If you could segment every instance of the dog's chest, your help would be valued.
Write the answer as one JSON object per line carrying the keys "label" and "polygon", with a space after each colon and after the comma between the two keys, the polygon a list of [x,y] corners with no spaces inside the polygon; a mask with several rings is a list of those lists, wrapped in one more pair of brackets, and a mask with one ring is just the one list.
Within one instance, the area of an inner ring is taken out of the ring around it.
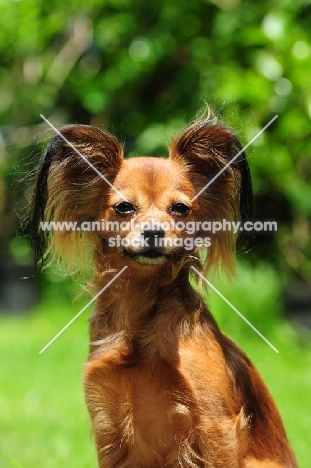
{"label": "dog's chest", "polygon": [[[217,343],[206,344],[198,331],[195,340],[191,337],[182,341],[175,340],[169,354],[165,341],[156,353],[151,353],[152,346],[142,346],[141,341],[127,345],[124,337],[120,336],[120,342],[91,357],[86,366],[85,381],[86,401],[97,431],[97,442],[102,448],[103,453],[111,453],[111,447],[121,447],[124,458],[127,463],[124,467],[163,466],[170,460],[199,458],[202,432],[203,427],[207,438],[204,444],[209,444],[209,434],[219,431],[217,437],[222,438],[222,424],[215,425],[215,421],[223,421],[230,433],[235,434],[234,423],[230,416],[231,411],[225,403],[224,395],[228,390],[229,383],[226,378],[225,363],[219,352]],[[210,372],[214,364],[216,371]],[[165,349],[165,355],[159,352]]]}
{"label": "dog's chest", "polygon": [[129,387],[125,390],[126,398],[129,403],[128,410],[128,417],[131,421],[132,427],[132,442],[137,446],[153,447],[157,451],[168,450],[174,446],[177,438],[184,438],[189,432],[193,424],[191,413],[191,403],[186,399],[187,390],[182,391],[181,387],[177,383],[179,377],[176,371],[162,363],[158,363],[157,366],[146,369],[139,369],[138,373],[131,376]]}
{"label": "dog's chest", "polygon": [[124,444],[133,463],[137,460],[149,463],[154,456],[152,463],[160,460],[176,450],[179,442],[188,438],[194,425],[191,400],[188,390],[179,372],[165,360],[152,358],[146,358],[138,361],[133,366],[112,365],[112,361],[104,363],[102,359],[100,366],[92,366],[89,362],[88,377],[96,384],[96,388],[86,387],[87,402],[91,413],[96,413],[96,419],[100,418],[102,427],[106,429],[109,440],[114,439],[117,444]]}

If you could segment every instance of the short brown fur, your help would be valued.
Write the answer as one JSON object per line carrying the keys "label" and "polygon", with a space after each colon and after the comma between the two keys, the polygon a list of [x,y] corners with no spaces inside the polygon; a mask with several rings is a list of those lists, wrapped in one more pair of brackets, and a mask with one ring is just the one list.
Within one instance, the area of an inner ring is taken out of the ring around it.
{"label": "short brown fur", "polygon": [[[169,160],[143,157],[124,160],[122,146],[110,135],[95,128],[77,125],[62,129],[62,134],[118,189],[117,193],[59,136],[55,137],[48,149],[39,174],[33,206],[33,232],[38,258],[42,258],[44,248],[75,270],[82,268],[91,262],[94,286],[98,292],[126,265],[126,270],[100,295],[90,322],[91,347],[84,373],[86,402],[92,421],[100,468],[282,468],[294,468],[298,466],[287,439],[279,413],[261,377],[244,353],[228,338],[222,334],[200,295],[188,282],[193,266],[205,273],[217,267],[229,275],[233,275],[236,239],[231,232],[218,232],[211,236],[211,245],[202,256],[201,248],[165,247],[116,247],[108,245],[112,232],[53,231],[46,240],[38,227],[41,220],[82,222],[87,220],[126,221],[134,220],[137,225],[148,222],[240,220],[249,213],[251,185],[248,167],[243,152],[197,199],[192,199],[242,148],[232,131],[214,121],[201,120],[194,123],[171,143]],[[188,235],[176,228],[169,228],[164,232],[155,229],[147,230],[135,229],[121,229],[112,234],[128,240],[160,235],[168,239],[183,239]],[[189,236],[193,238],[206,234],[199,230]]]}

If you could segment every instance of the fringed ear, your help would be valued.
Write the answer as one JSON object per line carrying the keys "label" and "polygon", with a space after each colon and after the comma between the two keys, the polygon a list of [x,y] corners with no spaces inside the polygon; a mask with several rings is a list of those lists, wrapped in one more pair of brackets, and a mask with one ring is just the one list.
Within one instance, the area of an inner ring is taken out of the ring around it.
{"label": "fringed ear", "polygon": [[[86,258],[96,247],[98,236],[93,232],[84,232],[78,227],[82,222],[94,220],[98,217],[101,205],[105,197],[111,189],[107,182],[112,183],[123,161],[123,149],[114,137],[94,127],[79,125],[74,125],[65,127],[50,142],[38,173],[31,209],[29,221],[29,229],[35,249],[35,260],[43,265],[43,259],[47,253],[66,264],[70,270],[83,268],[84,264],[90,264],[90,258]],[[70,229],[70,225],[60,225],[64,223],[76,223],[76,229]],[[54,222],[54,228],[50,229],[48,223]]]}
{"label": "fringed ear", "polygon": [[211,238],[211,244],[205,262],[205,270],[212,268],[221,269],[230,276],[235,270],[236,236],[233,231],[232,222],[244,221],[250,215],[252,203],[252,190],[251,179],[246,157],[238,140],[231,130],[218,124],[215,120],[198,120],[193,124],[180,136],[173,140],[170,149],[170,159],[184,165],[188,171],[190,178],[197,193],[201,192],[196,199],[197,212],[196,216],[198,220],[223,224],[224,220],[227,221],[226,228],[213,233],[203,232]]}

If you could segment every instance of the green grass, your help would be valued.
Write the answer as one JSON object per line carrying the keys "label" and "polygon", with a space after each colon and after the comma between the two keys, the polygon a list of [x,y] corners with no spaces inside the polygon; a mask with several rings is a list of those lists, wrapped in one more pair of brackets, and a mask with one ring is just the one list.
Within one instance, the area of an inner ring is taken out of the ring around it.
{"label": "green grass", "polygon": [[[89,297],[85,296],[72,306],[44,305],[31,315],[20,317],[0,317],[0,349],[1,361],[0,384],[0,467],[5,468],[89,468],[97,466],[94,446],[90,433],[90,424],[84,401],[82,385],[82,370],[88,351],[88,328],[87,321],[90,311],[85,311],[41,356],[38,351],[88,302]],[[291,442],[298,458],[300,468],[310,468],[311,424],[311,349],[305,345],[300,344],[296,333],[283,321],[279,319],[278,292],[278,281],[271,271],[263,268],[251,273],[247,270],[242,270],[238,281],[229,286],[218,286],[225,295],[259,330],[263,332],[278,350],[278,355],[258,336],[214,293],[209,293],[209,303],[223,330],[243,348],[260,371],[279,407]]]}
{"label": "green grass", "polygon": [[0,466],[4,468],[18,467],[27,468],[54,468],[63,467],[88,468],[97,466],[95,452],[90,433],[90,424],[84,401],[82,385],[82,368],[88,352],[87,314],[81,317],[69,328],[40,356],[39,351],[66,323],[78,310],[61,310],[46,307],[39,313],[27,317],[13,318],[0,318],[0,352],[1,356],[0,393]]}

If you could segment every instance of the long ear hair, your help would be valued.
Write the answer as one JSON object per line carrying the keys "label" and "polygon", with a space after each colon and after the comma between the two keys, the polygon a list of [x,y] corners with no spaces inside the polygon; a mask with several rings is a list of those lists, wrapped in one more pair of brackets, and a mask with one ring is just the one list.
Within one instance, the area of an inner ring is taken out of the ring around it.
{"label": "long ear hair", "polygon": [[38,172],[30,213],[28,227],[34,246],[36,263],[43,265],[44,259],[48,254],[64,263],[71,270],[82,268],[86,263],[90,264],[90,260],[87,256],[92,254],[99,239],[94,232],[83,232],[78,229],[70,230],[69,226],[62,230],[55,229],[49,230],[47,223],[52,222],[56,223],[75,222],[77,227],[81,222],[95,220],[99,214],[102,200],[110,189],[107,179],[111,184],[123,161],[123,149],[114,137],[96,128],[82,125],[72,125],[61,128],[61,135],[57,134],[49,144]]}
{"label": "long ear hair", "polygon": [[[184,165],[187,169],[193,185],[198,193],[202,190],[196,201],[199,206],[198,214],[201,221],[220,222],[226,220],[230,222],[245,221],[250,214],[252,206],[252,187],[250,173],[244,152],[240,143],[234,133],[229,129],[217,123],[215,119],[202,119],[195,122],[170,144],[170,158]],[[222,230],[215,233],[203,233],[211,237],[211,244],[204,262],[204,270],[206,271],[212,268],[220,269],[230,276],[235,270],[236,237],[231,230]],[[210,185],[205,186],[211,181]]]}

